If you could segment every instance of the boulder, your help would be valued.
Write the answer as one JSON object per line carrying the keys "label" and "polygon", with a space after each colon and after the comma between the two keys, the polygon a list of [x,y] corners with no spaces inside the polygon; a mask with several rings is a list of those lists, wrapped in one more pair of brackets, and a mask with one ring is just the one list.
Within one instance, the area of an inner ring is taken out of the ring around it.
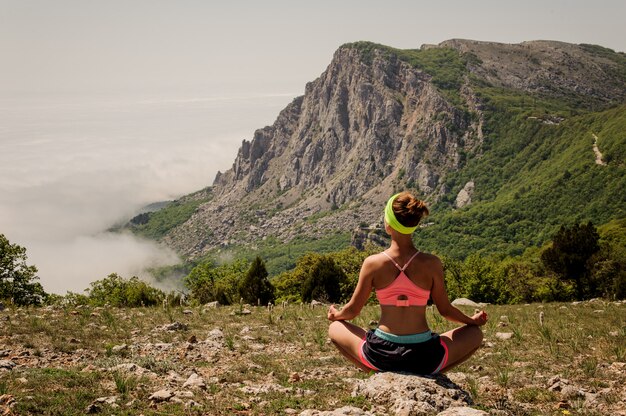
{"label": "boulder", "polygon": [[489,414],[484,411],[475,409],[468,407],[451,407],[442,412],[438,413],[437,416],[485,416]]}
{"label": "boulder", "polygon": [[301,416],[374,416],[374,413],[369,412],[352,406],[344,406],[344,407],[329,411],[321,411],[309,409],[305,410],[299,414]]}
{"label": "boulder", "polygon": [[358,382],[352,392],[352,396],[363,396],[367,399],[377,404],[382,405],[389,409],[390,414],[422,415],[431,414],[442,411],[451,407],[465,407],[472,402],[469,394],[463,390],[444,375],[439,375],[435,377],[404,374],[386,372],[388,373],[378,373],[367,379]]}

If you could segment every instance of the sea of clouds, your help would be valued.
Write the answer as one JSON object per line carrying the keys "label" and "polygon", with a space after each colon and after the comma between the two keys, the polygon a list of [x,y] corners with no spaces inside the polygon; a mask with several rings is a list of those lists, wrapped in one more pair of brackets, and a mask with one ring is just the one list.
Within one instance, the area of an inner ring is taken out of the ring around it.
{"label": "sea of clouds", "polygon": [[67,290],[81,292],[92,282],[115,272],[125,277],[136,275],[148,279],[145,268],[178,263],[179,259],[172,251],[151,241],[141,240],[132,235],[106,232],[112,225],[129,219],[148,203],[174,199],[180,196],[211,185],[217,171],[230,168],[242,140],[251,138],[255,129],[273,123],[280,110],[294,98],[295,94],[258,94],[166,96],[55,96],[3,97],[0,101],[0,232],[12,242],[27,247],[28,263],[37,266],[41,283],[48,292],[64,294]]}

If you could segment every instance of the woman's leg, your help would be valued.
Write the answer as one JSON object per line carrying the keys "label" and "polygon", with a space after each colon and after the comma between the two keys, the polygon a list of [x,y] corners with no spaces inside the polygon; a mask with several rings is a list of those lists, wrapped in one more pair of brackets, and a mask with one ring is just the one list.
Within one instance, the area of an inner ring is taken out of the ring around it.
{"label": "woman's leg", "polygon": [[440,372],[446,372],[467,360],[481,345],[483,337],[483,334],[481,330],[478,326],[470,325],[465,325],[467,326],[460,327],[440,335],[442,341],[446,344],[448,351],[448,360],[445,366]]}
{"label": "woman's leg", "polygon": [[359,368],[367,372],[372,370],[362,363],[360,359],[360,350],[362,341],[366,334],[365,330],[355,325],[345,321],[334,321],[329,328],[329,336],[331,340],[341,353],[345,357],[355,364]]}

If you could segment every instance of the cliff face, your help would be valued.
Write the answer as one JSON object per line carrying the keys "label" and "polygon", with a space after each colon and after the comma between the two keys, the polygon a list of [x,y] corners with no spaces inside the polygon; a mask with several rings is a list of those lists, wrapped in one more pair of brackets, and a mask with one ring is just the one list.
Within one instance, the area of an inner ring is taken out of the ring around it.
{"label": "cliff face", "polygon": [[[297,98],[282,111],[273,125],[257,130],[250,141],[244,140],[231,169],[216,176],[213,186],[214,199],[201,206],[189,220],[168,234],[163,240],[185,255],[194,256],[221,245],[245,244],[271,235],[286,242],[295,236],[319,237],[336,230],[350,231],[360,224],[379,223],[384,202],[393,191],[411,187],[431,204],[451,191],[445,185],[446,177],[463,166],[465,154],[480,156],[483,137],[482,105],[473,90],[469,77],[476,77],[491,85],[531,92],[541,91],[546,83],[555,86],[560,94],[588,95],[599,101],[624,101],[625,88],[615,88],[579,74],[596,71],[596,77],[604,78],[613,64],[607,58],[595,57],[579,46],[548,42],[530,42],[519,45],[505,45],[452,39],[434,48],[453,48],[464,59],[465,71],[453,99],[433,83],[433,75],[386,47],[360,43],[340,47],[324,74],[306,86],[304,96]],[[584,70],[575,71],[574,65],[582,65]],[[619,84],[613,76],[608,84]],[[572,67],[571,71],[554,69]],[[577,53],[586,59],[575,59]]]}

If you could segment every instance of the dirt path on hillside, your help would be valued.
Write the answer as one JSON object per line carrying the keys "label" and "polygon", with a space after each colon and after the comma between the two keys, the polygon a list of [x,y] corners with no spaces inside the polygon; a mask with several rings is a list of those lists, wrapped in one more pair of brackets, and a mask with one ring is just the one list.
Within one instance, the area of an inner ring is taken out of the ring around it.
{"label": "dirt path on hillside", "polygon": [[595,160],[596,164],[601,165],[606,165],[606,164],[602,159],[602,155],[597,145],[598,137],[593,132],[592,135],[594,138],[593,150],[595,154],[596,158]]}

